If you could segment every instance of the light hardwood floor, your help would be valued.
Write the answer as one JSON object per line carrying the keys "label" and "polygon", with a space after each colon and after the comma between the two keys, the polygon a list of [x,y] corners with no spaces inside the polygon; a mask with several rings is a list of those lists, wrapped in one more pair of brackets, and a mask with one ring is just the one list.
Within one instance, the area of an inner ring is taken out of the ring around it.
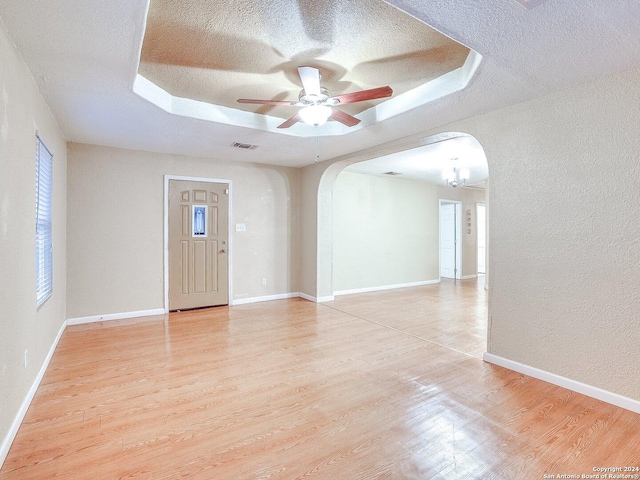
{"label": "light hardwood floor", "polygon": [[0,479],[113,479],[117,478],[194,479],[310,478],[327,479],[543,479],[545,474],[592,474],[594,467],[640,465],[640,415],[483,362],[486,293],[474,280],[400,290],[338,297],[334,302],[319,305],[299,299],[178,313],[168,316],[71,327],[67,328],[0,473]]}

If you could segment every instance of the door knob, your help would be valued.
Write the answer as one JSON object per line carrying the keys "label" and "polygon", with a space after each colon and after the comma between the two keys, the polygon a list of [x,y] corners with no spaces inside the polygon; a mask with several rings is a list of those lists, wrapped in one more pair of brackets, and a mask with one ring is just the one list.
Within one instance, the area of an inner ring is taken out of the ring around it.
{"label": "door knob", "polygon": [[221,253],[225,253],[228,251],[226,250],[228,249],[224,248],[219,252]]}

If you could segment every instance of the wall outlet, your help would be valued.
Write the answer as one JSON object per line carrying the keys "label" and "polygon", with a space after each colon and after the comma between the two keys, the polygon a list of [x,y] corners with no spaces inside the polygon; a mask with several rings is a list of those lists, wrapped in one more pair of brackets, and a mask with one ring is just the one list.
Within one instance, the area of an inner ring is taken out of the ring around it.
{"label": "wall outlet", "polygon": [[242,223],[238,223],[240,224],[236,224],[236,232],[246,232],[246,224]]}
{"label": "wall outlet", "polygon": [[267,280],[268,279],[264,278],[262,280],[262,285],[265,286],[267,285]]}
{"label": "wall outlet", "polygon": [[24,368],[27,368],[28,362],[28,350],[25,350],[24,355],[24,360],[23,364]]}

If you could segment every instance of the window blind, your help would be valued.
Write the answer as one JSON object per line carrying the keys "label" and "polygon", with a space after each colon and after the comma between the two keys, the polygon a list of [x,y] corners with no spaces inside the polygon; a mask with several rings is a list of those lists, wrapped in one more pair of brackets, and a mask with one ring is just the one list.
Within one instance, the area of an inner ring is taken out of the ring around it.
{"label": "window blind", "polygon": [[52,155],[40,138],[36,136],[37,140],[36,145],[36,234],[35,238],[36,254],[36,306],[38,307],[50,297],[52,292],[53,273],[52,250],[52,213],[53,159]]}

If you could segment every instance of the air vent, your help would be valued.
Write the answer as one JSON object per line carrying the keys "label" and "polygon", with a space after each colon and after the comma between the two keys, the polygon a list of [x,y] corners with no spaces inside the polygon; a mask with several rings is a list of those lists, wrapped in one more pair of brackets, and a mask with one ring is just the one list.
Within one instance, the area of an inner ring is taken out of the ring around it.
{"label": "air vent", "polygon": [[235,142],[231,144],[232,147],[249,150],[254,150],[259,147],[256,145],[255,145],[243,143]]}
{"label": "air vent", "polygon": [[386,175],[393,176],[402,175],[402,173],[400,172],[389,171],[384,173]]}
{"label": "air vent", "polygon": [[547,0],[515,0],[529,10],[541,4]]}

